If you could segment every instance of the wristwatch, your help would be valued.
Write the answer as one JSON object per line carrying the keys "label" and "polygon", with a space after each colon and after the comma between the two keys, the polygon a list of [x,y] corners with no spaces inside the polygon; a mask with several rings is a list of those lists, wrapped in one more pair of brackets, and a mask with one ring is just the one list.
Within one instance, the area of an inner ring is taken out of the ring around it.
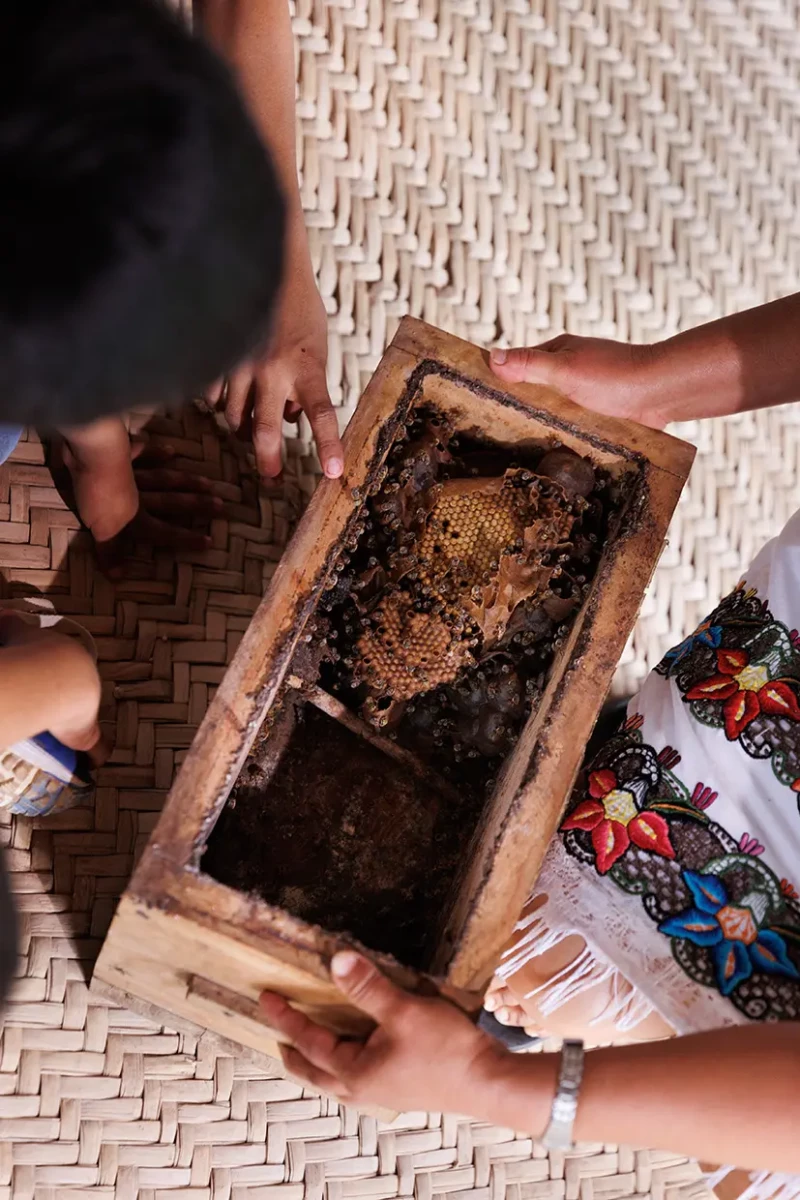
{"label": "wristwatch", "polygon": [[562,1046],[558,1080],[549,1123],[539,1143],[547,1150],[569,1150],[573,1144],[573,1132],[584,1065],[584,1043],[580,1040],[565,1040]]}

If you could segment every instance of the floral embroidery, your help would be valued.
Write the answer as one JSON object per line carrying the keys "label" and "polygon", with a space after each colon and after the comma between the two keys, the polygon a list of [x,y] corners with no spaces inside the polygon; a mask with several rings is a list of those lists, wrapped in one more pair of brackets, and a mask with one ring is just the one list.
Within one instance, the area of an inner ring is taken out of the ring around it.
{"label": "floral embroidery", "polygon": [[[800,979],[800,973],[788,957],[786,945],[780,934],[764,925],[772,908],[766,890],[756,889],[737,902],[733,901],[723,881],[715,874],[685,871],[683,877],[695,903],[692,907],[662,922],[658,930],[671,937],[687,939],[697,946],[711,948],[718,988],[723,995],[729,996],[739,984],[757,972]],[[707,871],[724,864],[725,860],[708,865]]]}
{"label": "floral embroidery", "polygon": [[[613,750],[620,738],[612,739],[594,761],[595,769],[589,771],[585,793],[570,810],[561,827],[562,832],[578,831],[590,834],[595,866],[599,874],[604,875],[611,871],[631,846],[668,859],[676,857],[665,815],[678,812],[700,821],[705,819],[699,809],[693,806],[689,796],[670,771],[680,760],[680,755],[669,746],[657,754],[651,748],[641,744],[641,718],[638,714],[627,719],[622,732],[630,737],[625,749],[617,753]],[[675,785],[661,787],[668,779]],[[609,760],[606,753],[609,747],[613,749]]]}
{"label": "floral embroidery", "polygon": [[737,742],[751,758],[769,760],[777,779],[800,794],[800,639],[797,632],[776,621],[765,602],[743,584],[721,602],[715,611],[689,638],[667,654],[656,669],[663,676],[673,679],[695,719],[707,725],[723,729],[728,740]]}
{"label": "floral embroidery", "polygon": [[[716,989],[751,1019],[800,1019],[800,907],[797,890],[786,880],[779,881],[760,858],[765,846],[747,832],[737,841],[707,815],[718,794],[700,781],[689,790],[674,772],[681,755],[669,746],[660,752],[643,741],[641,715],[632,715],[618,735],[603,746],[579,781],[560,833],[567,852],[624,891],[640,897],[646,914],[670,941],[673,956],[684,971],[700,985]],[[659,820],[643,830],[640,819]]]}
{"label": "floral embroidery", "polygon": [[628,848],[632,842],[641,848],[674,859],[674,850],[670,842],[668,826],[664,818],[655,812],[639,809],[636,782],[628,787],[621,787],[614,772],[609,769],[591,772],[589,779],[589,797],[577,805],[562,826],[564,830],[577,829],[591,832],[593,846],[597,856],[597,871],[606,874]]}
{"label": "floral embroidery", "polygon": [[[686,700],[714,700],[723,702],[723,713],[726,736],[734,742],[752,721],[762,713],[779,716],[786,716],[795,721],[800,721],[800,709],[793,691],[786,681],[770,679],[770,662],[751,662],[750,654],[746,650],[721,649],[716,651],[717,661],[717,673],[693,686],[685,694]],[[800,680],[791,680],[795,687]]]}
{"label": "floral embroidery", "polygon": [[[688,788],[675,772],[681,753],[669,747],[660,751],[643,741],[643,717],[637,713],[598,753],[579,781],[560,833],[567,852],[630,895],[638,896],[649,919],[669,942],[676,962],[698,985],[715,989],[750,1019],[800,1020],[800,893],[789,879],[778,879],[762,859],[766,847],[749,831],[734,838],[711,817],[719,794],[700,780]],[[673,681],[694,720],[723,732],[727,742],[738,744],[751,758],[768,761],[778,782],[800,794],[800,635],[777,620],[755,590],[740,584],[692,634],[666,655],[656,671]]]}

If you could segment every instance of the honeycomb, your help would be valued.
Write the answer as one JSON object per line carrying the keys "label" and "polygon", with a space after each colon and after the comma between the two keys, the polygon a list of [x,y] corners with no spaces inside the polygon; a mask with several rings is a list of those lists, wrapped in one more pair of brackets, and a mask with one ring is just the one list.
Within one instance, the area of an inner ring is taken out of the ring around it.
{"label": "honeycomb", "polygon": [[459,575],[467,577],[472,584],[481,584],[497,567],[501,554],[521,539],[534,511],[527,488],[514,486],[510,478],[495,479],[458,480],[439,485],[439,495],[418,541],[416,550],[421,580],[431,585],[455,567]]}
{"label": "honeycomb", "polygon": [[407,514],[417,529],[415,545],[394,558],[392,577],[398,590],[380,600],[354,649],[370,696],[364,714],[385,715],[388,707],[453,681],[464,667],[475,663],[471,648],[482,640],[484,647],[498,643],[518,603],[547,587],[555,567],[542,565],[541,554],[567,539],[573,519],[565,491],[557,484],[542,490],[543,481],[528,471],[512,470],[501,477],[452,480],[417,491],[415,512]]}
{"label": "honeycomb", "polygon": [[411,597],[401,591],[384,598],[372,614],[373,629],[363,634],[356,646],[372,691],[397,701],[404,701],[453,679],[463,667],[471,663],[472,659],[468,643],[457,637],[444,621],[434,614],[416,611]]}

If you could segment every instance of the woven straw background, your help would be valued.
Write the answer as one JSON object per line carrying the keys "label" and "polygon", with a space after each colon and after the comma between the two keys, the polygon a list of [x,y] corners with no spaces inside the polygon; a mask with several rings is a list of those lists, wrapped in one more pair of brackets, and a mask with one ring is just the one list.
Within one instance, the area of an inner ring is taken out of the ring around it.
{"label": "woven straw background", "polygon": [[[331,384],[344,421],[399,316],[407,310],[478,341],[534,342],[560,330],[646,338],[800,287],[798,11],[791,3],[641,4],[460,0],[353,0],[349,3],[298,2],[300,148],[313,251],[331,316]],[[321,1098],[209,1040],[167,1030],[90,997],[85,979],[134,860],[152,829],[167,789],[315,479],[306,442],[293,442],[282,495],[258,495],[241,455],[194,412],[157,422],[155,433],[176,447],[185,466],[215,478],[229,509],[213,526],[214,549],[195,557],[140,551],[128,581],[114,587],[95,572],[86,538],[52,486],[36,436],[24,442],[0,474],[0,572],[7,595],[43,592],[95,634],[105,683],[103,719],[117,731],[114,758],[101,772],[95,805],[49,819],[0,823],[24,928],[20,972],[0,1046],[0,1200],[74,1200],[82,1196],[150,1200],[388,1200],[397,1195],[429,1200],[449,1192],[464,1200],[611,1200],[648,1195],[688,1200],[705,1195],[698,1167],[676,1156],[595,1146],[549,1158],[521,1135],[435,1114],[412,1114],[385,1128]],[[756,547],[797,504],[798,414],[788,410],[696,429],[701,455],[624,669],[630,683],[717,597]]]}

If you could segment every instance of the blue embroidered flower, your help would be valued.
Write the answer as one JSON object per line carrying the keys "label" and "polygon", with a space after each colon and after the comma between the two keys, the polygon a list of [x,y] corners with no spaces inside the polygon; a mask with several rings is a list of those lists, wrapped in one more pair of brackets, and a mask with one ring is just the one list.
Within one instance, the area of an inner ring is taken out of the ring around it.
{"label": "blue embroidered flower", "polygon": [[664,657],[664,661],[675,667],[694,650],[695,646],[704,646],[714,649],[720,648],[723,630],[720,625],[712,625],[710,620],[706,620],[697,627],[694,632],[678,645],[667,652]]}
{"label": "blue embroidered flower", "polygon": [[671,937],[687,939],[697,945],[711,949],[719,991],[726,996],[756,971],[800,980],[800,973],[788,957],[786,945],[780,934],[762,926],[770,903],[763,892],[755,891],[738,903],[731,900],[724,882],[716,875],[696,873],[685,869],[683,877],[692,895],[695,906],[664,921],[659,926],[659,931]]}

